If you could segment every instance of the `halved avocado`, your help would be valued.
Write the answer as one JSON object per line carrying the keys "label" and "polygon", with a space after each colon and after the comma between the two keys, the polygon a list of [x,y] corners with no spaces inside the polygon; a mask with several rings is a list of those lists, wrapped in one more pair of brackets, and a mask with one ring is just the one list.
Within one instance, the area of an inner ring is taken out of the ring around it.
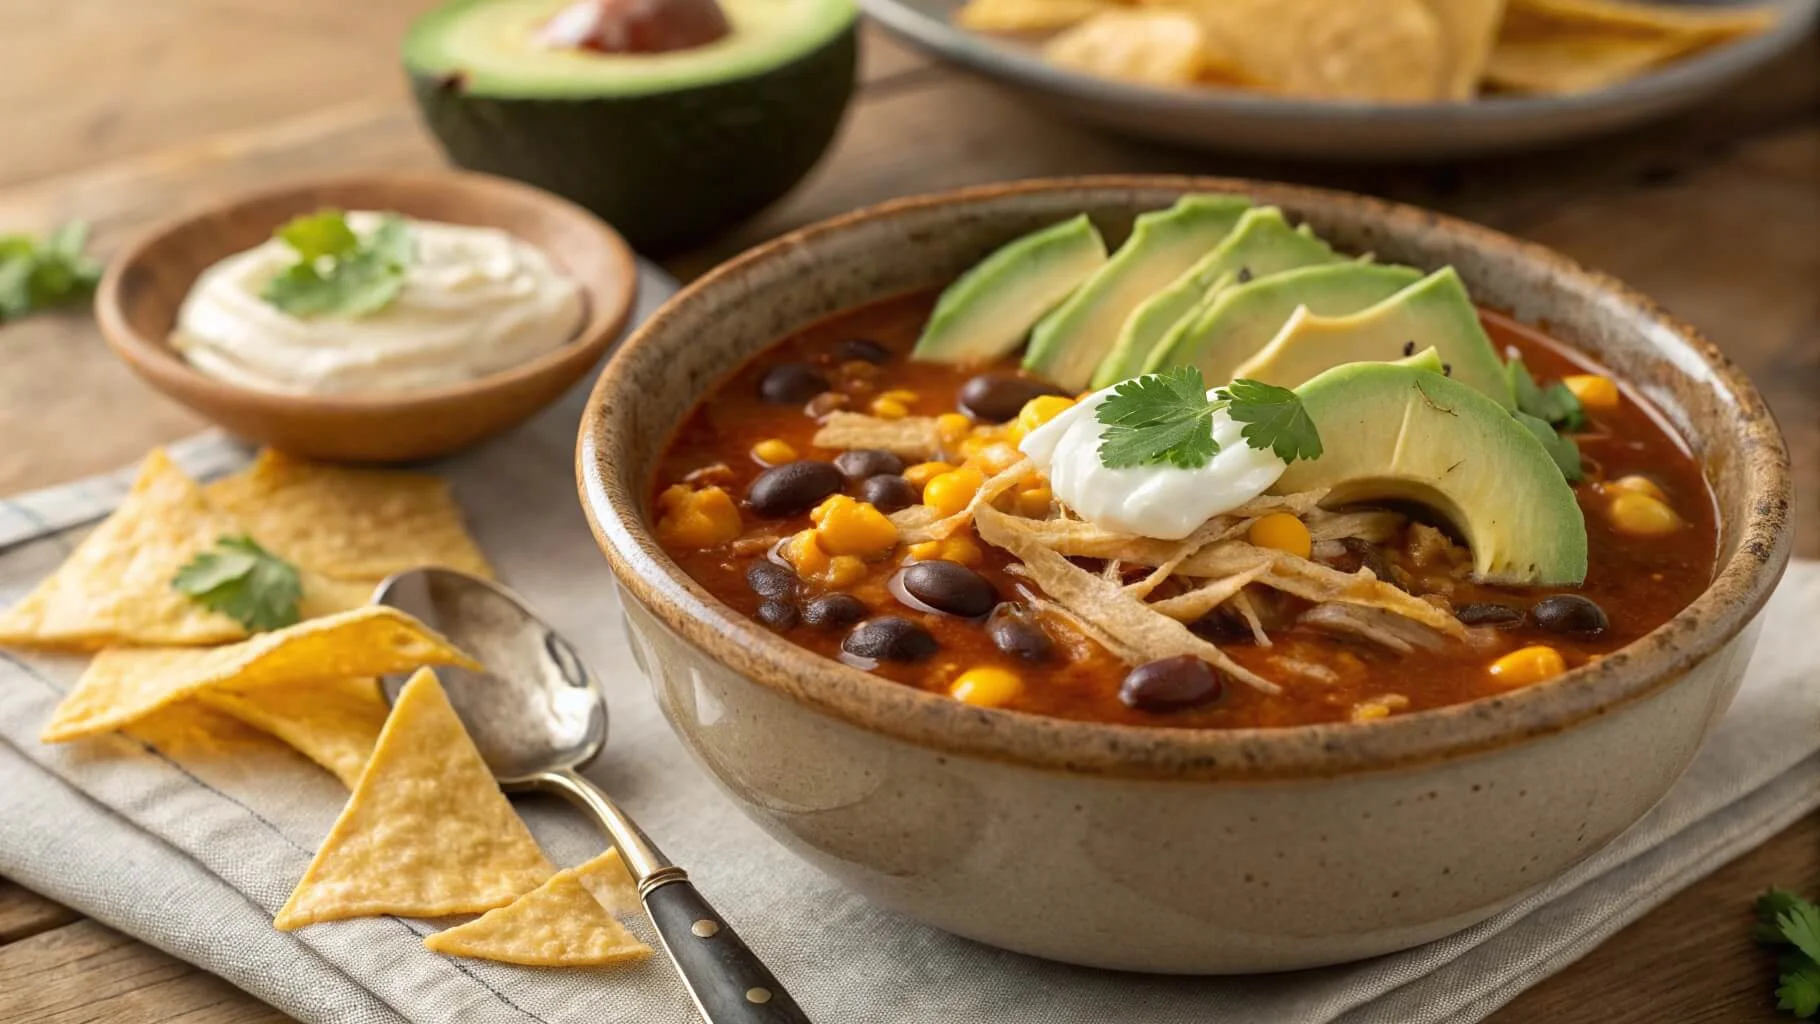
{"label": "halved avocado", "polygon": [[1086,381],[1112,344],[1128,315],[1151,295],[1169,285],[1228,234],[1251,204],[1243,197],[1220,195],[1187,195],[1169,209],[1138,215],[1131,234],[1109,261],[1060,306],[1036,325],[1023,365],[1026,370],[1053,381]]}
{"label": "halved avocado", "polygon": [[1328,488],[1330,505],[1386,499],[1411,501],[1436,510],[1456,527],[1471,549],[1476,577],[1484,581],[1520,585],[1575,586],[1583,581],[1588,563],[1585,520],[1573,492],[1543,444],[1503,406],[1461,382],[1416,366],[1359,362],[1330,369],[1295,389],[1325,448],[1320,458],[1292,463],[1272,490],[1281,494]]}
{"label": "halved avocado", "polygon": [[1482,392],[1507,410],[1516,407],[1509,379],[1457,273],[1448,266],[1370,307],[1345,316],[1322,316],[1308,309],[1298,310],[1271,341],[1234,371],[1234,375],[1288,387],[1296,386],[1333,367],[1349,363],[1393,360],[1408,351],[1431,346],[1437,348],[1453,379]]}
{"label": "halved avocado", "polygon": [[[1228,286],[1297,267],[1341,261],[1342,257],[1304,225],[1293,229],[1278,208],[1266,207],[1248,210],[1221,243],[1165,289],[1138,307],[1127,319],[1111,351],[1103,359],[1090,380],[1093,387],[1102,388],[1140,373],[1153,351],[1178,323],[1218,296],[1214,285],[1230,274]],[[1081,384],[1070,380],[1055,380],[1064,387],[1078,388]]]}
{"label": "halved avocado", "polygon": [[604,218],[641,250],[662,251],[704,238],[755,213],[793,187],[819,159],[832,138],[852,92],[856,60],[855,9],[850,0],[719,0],[731,32],[711,44],[659,53],[614,53],[550,46],[539,35],[573,0],[452,0],[419,17],[405,37],[402,57],[426,123],[454,164],[515,178],[567,197]]}
{"label": "halved avocado", "polygon": [[1003,356],[1021,345],[1034,325],[1108,262],[1104,241],[1085,214],[1020,237],[999,248],[950,284],[940,295],[911,356],[916,360],[973,365]]}
{"label": "halved avocado", "polygon": [[1421,272],[1402,266],[1354,262],[1343,262],[1301,267],[1262,277],[1224,290],[1204,311],[1169,335],[1152,353],[1143,371],[1150,372],[1182,365],[1198,365],[1207,381],[1215,383],[1234,379],[1236,369],[1271,340],[1300,305],[1317,314],[1329,316],[1355,312],[1372,305],[1419,281]]}

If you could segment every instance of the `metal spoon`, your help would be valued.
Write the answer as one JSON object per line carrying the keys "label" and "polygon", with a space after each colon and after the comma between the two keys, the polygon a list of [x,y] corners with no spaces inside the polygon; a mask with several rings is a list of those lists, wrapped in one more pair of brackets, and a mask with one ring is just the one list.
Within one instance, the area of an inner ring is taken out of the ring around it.
{"label": "metal spoon", "polygon": [[[374,600],[414,615],[490,668],[485,674],[444,667],[437,672],[452,703],[500,786],[507,791],[550,791],[565,796],[592,815],[619,850],[664,946],[703,1019],[711,1024],[808,1024],[808,1018],[766,967],[696,890],[682,868],[671,863],[609,797],[579,773],[605,746],[608,711],[601,688],[568,642],[540,620],[517,595],[487,580],[446,569],[419,569],[395,575],[380,585]],[[387,700],[394,700],[406,677],[384,679]]]}

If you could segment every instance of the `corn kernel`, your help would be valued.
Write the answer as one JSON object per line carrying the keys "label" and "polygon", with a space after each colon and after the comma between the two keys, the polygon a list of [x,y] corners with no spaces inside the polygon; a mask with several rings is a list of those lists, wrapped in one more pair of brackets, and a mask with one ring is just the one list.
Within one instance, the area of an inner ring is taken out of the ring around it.
{"label": "corn kernel", "polygon": [[961,533],[944,539],[916,543],[909,546],[907,552],[907,561],[921,561],[944,560],[967,566],[977,565],[983,558],[983,551],[972,538]]}
{"label": "corn kernel", "polygon": [[1028,518],[1046,518],[1051,510],[1053,499],[1052,489],[1046,484],[1038,484],[1018,492],[1014,506],[1018,514]]}
{"label": "corn kernel", "polygon": [[674,545],[693,548],[707,548],[730,542],[740,534],[742,525],[738,508],[726,491],[719,487],[711,486],[696,490],[679,483],[666,489],[659,497],[661,512],[658,525],[659,539]]}
{"label": "corn kernel", "polygon": [[909,414],[909,408],[905,403],[889,397],[881,396],[872,401],[870,405],[870,412],[876,417],[890,420],[906,418]]}
{"label": "corn kernel", "polygon": [[838,493],[821,502],[811,513],[816,542],[827,554],[880,558],[896,545],[899,534],[896,526],[874,506]]}
{"label": "corn kernel", "polygon": [[881,393],[880,397],[902,402],[906,405],[911,405],[920,400],[920,394],[916,391],[904,389],[892,389]]}
{"label": "corn kernel", "polygon": [[955,467],[949,463],[938,461],[931,461],[913,465],[905,469],[902,475],[908,482],[919,489],[926,487],[929,481],[938,475],[952,471]]}
{"label": "corn kernel", "polygon": [[778,438],[771,438],[759,442],[752,447],[751,454],[754,460],[765,466],[774,466],[797,460],[798,452],[787,442]]}
{"label": "corn kernel", "polygon": [[1618,408],[1620,399],[1620,394],[1614,381],[1610,378],[1599,375],[1584,374],[1564,376],[1561,380],[1585,408],[1606,410]]}
{"label": "corn kernel", "polygon": [[1663,536],[1680,530],[1685,524],[1668,504],[1647,494],[1636,491],[1622,491],[1611,499],[1607,513],[1615,527],[1622,532],[1635,536],[1652,537]]}
{"label": "corn kernel", "polygon": [[819,579],[828,569],[830,558],[817,541],[813,530],[804,530],[793,535],[782,548],[783,556],[803,579]]}
{"label": "corn kernel", "polygon": [[1501,683],[1511,687],[1528,686],[1557,676],[1566,670],[1565,660],[1558,650],[1545,645],[1535,645],[1518,649],[1495,660],[1489,667],[1489,673]]}
{"label": "corn kernel", "polygon": [[956,452],[965,460],[971,460],[979,457],[992,442],[981,436],[970,436],[960,441],[956,448]]}
{"label": "corn kernel", "polygon": [[963,467],[939,475],[928,481],[924,488],[923,503],[944,516],[955,515],[967,507],[984,483],[984,476],[979,470],[971,467]]}
{"label": "corn kernel", "polygon": [[1042,395],[1032,399],[1024,405],[1012,423],[1009,432],[1013,444],[1021,443],[1024,436],[1052,420],[1075,404],[1075,400],[1062,396]]}
{"label": "corn kernel", "polygon": [[936,417],[936,424],[939,438],[944,445],[956,445],[968,436],[973,427],[972,419],[964,414],[956,412],[942,414]]}
{"label": "corn kernel", "polygon": [[950,687],[950,694],[954,699],[977,706],[986,707],[1000,707],[1014,700],[1022,692],[1022,682],[1019,676],[1009,670],[993,667],[979,667],[965,671],[955,678]]}
{"label": "corn kernel", "polygon": [[1390,715],[1390,710],[1386,705],[1376,702],[1368,702],[1354,707],[1351,714],[1351,719],[1356,722],[1379,720],[1386,718]]}
{"label": "corn kernel", "polygon": [[1605,483],[1602,488],[1607,492],[1632,492],[1646,495],[1664,503],[1668,501],[1667,495],[1656,482],[1645,476],[1632,474]]}
{"label": "corn kernel", "polygon": [[1248,541],[1255,546],[1282,551],[1305,559],[1310,556],[1312,549],[1312,539],[1309,531],[1299,518],[1290,513],[1278,512],[1261,517],[1252,522],[1248,531]]}
{"label": "corn kernel", "polygon": [[821,578],[826,585],[833,589],[848,589],[864,578],[867,571],[866,564],[861,558],[851,555],[836,555],[830,561],[828,568]]}

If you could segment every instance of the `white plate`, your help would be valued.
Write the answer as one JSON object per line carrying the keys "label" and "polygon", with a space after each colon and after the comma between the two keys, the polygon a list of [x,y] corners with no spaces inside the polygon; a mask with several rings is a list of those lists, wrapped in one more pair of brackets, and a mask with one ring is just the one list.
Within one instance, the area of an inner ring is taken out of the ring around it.
{"label": "white plate", "polygon": [[1235,90],[1154,88],[1091,77],[1048,64],[1027,44],[965,30],[950,23],[960,0],[857,0],[868,15],[908,44],[994,79],[1063,115],[1125,134],[1202,148],[1269,156],[1354,162],[1378,162],[1482,155],[1540,147],[1609,132],[1669,114],[1704,99],[1798,44],[1820,15],[1820,0],[1776,0],[1782,14],[1774,28],[1606,90],[1560,97],[1491,97],[1470,102],[1403,105],[1293,100]]}

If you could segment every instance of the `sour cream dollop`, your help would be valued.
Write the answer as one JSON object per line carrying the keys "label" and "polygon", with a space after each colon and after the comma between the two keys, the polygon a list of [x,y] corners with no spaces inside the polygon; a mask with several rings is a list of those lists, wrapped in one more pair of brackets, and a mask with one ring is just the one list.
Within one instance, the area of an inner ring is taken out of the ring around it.
{"label": "sour cream dollop", "polygon": [[1241,436],[1242,425],[1222,410],[1212,414],[1213,434],[1220,450],[1206,466],[1188,470],[1168,464],[1112,469],[1101,463],[1098,450],[1106,427],[1096,419],[1096,409],[1110,396],[1116,385],[1090,395],[1025,437],[1019,448],[1049,480],[1053,495],[1086,521],[1109,529],[1162,540],[1183,539],[1208,520],[1256,498],[1276,482],[1288,466],[1271,451],[1251,448]]}
{"label": "sour cream dollop", "polygon": [[[406,224],[415,250],[400,293],[386,308],[366,317],[294,317],[259,297],[267,282],[295,261],[295,253],[277,238],[218,262],[201,275],[183,303],[171,342],[201,372],[237,385],[279,392],[329,394],[406,392],[456,384],[510,368],[563,345],[576,334],[585,314],[579,285],[557,272],[544,252],[503,230],[411,220]],[[363,237],[377,229],[382,213],[358,211],[346,214],[349,226]]]}

